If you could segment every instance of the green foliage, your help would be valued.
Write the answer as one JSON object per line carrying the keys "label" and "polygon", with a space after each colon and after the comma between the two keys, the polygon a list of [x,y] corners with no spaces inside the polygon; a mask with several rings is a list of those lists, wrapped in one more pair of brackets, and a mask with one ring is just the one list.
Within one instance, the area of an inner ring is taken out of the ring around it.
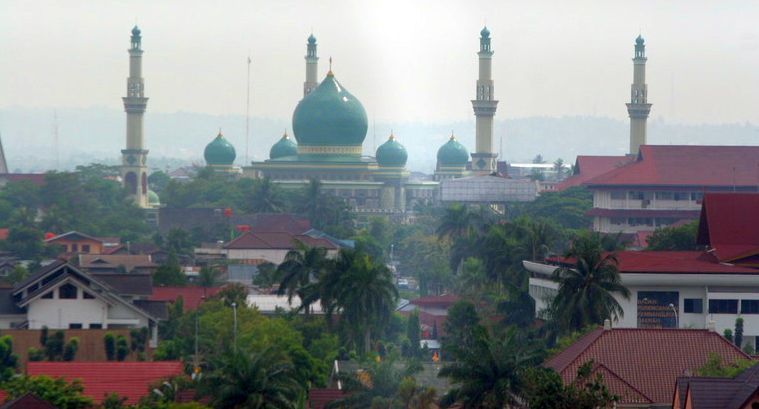
{"label": "green foliage", "polygon": [[79,339],[76,337],[72,337],[65,345],[63,350],[62,357],[62,361],[73,361],[75,358],[78,350],[79,344]]}
{"label": "green foliage", "polygon": [[735,338],[735,345],[739,347],[737,348],[742,348],[743,341],[744,323],[744,319],[741,317],[737,317],[735,321],[735,330],[734,334]]}
{"label": "green foliage", "polygon": [[6,278],[7,282],[11,284],[16,284],[22,281],[29,275],[29,272],[23,265],[19,264],[14,267],[13,271],[9,273],[9,274]]}
{"label": "green foliage", "polygon": [[203,266],[200,270],[197,283],[199,286],[208,288],[213,287],[219,284],[220,271],[213,267],[207,266]]}
{"label": "green foliage", "polygon": [[107,361],[114,361],[116,358],[116,346],[115,337],[113,333],[108,332],[104,336],[104,348],[106,355]]}
{"label": "green foliage", "polygon": [[407,353],[407,357],[419,357],[420,353],[420,346],[421,330],[418,311],[413,311],[409,316],[407,321],[406,336],[408,339],[410,344]]}
{"label": "green foliage", "polygon": [[696,241],[698,226],[698,221],[694,221],[678,226],[673,226],[661,228],[657,228],[654,232],[648,239],[648,243],[647,250],[656,250],[660,251],[669,250],[677,251],[694,250],[698,250],[702,248]]}
{"label": "green foliage", "polygon": [[706,363],[700,368],[696,372],[698,376],[723,377],[733,378],[754,365],[756,361],[744,359],[738,359],[732,363],[728,364],[724,363],[721,358],[717,353],[710,352]]}
{"label": "green foliage", "polygon": [[599,327],[596,325],[588,325],[578,330],[572,331],[561,337],[558,340],[553,348],[548,350],[547,353],[548,356],[553,356],[563,351],[573,344],[582,337],[586,335]]}
{"label": "green foliage", "polygon": [[728,341],[733,342],[733,332],[731,329],[727,328],[723,331],[723,335]]}
{"label": "green foliage", "polygon": [[257,353],[245,352],[229,353],[221,357],[215,365],[216,369],[204,381],[204,385],[207,390],[212,392],[214,407],[218,408],[281,409],[289,409],[295,407],[296,398],[302,393],[302,389],[297,380],[293,364],[281,350],[272,348],[266,348]]}
{"label": "green foliage", "polygon": [[8,335],[0,336],[0,382],[3,382],[11,378],[16,372],[18,365],[18,356],[12,352],[13,344],[12,337]]}
{"label": "green foliage", "polygon": [[524,373],[521,380],[523,396],[531,409],[596,409],[616,407],[616,402],[620,399],[611,393],[603,382],[602,374],[598,373],[593,377],[592,372],[593,360],[583,363],[578,369],[575,381],[566,385],[558,374],[550,369],[537,367],[527,369]]}
{"label": "green foliage", "polygon": [[127,408],[126,402],[128,398],[119,396],[117,393],[109,393],[103,400],[101,403],[102,409],[123,409]]}
{"label": "green foliage", "polygon": [[171,181],[170,177],[164,172],[159,170],[151,173],[148,177],[148,182],[150,189],[158,193],[162,192]]}
{"label": "green foliage", "polygon": [[124,361],[129,353],[129,349],[127,339],[122,335],[118,335],[115,340],[116,356],[115,356],[117,361]]}
{"label": "green foliage", "polygon": [[511,208],[512,217],[527,216],[538,219],[546,219],[564,228],[577,229],[581,229],[589,227],[592,220],[586,214],[592,207],[592,193],[587,189],[583,187],[572,187],[559,192],[542,192],[535,201],[527,203],[513,204]]}
{"label": "green foliage", "polygon": [[32,362],[37,362],[42,361],[45,359],[46,355],[44,349],[37,348],[33,347],[29,347],[27,351],[27,356],[29,361]]}
{"label": "green foliage", "polygon": [[53,378],[45,376],[18,376],[4,382],[0,386],[9,395],[9,400],[17,398],[29,393],[31,393],[44,400],[49,402],[59,409],[81,409],[90,407],[93,404],[90,398],[83,395],[83,386],[77,379],[69,383],[62,378]]}
{"label": "green foliage", "polygon": [[166,263],[158,267],[153,274],[153,281],[154,285],[163,286],[182,286],[186,285],[187,279],[186,275],[183,273],[176,254],[173,250],[169,254]]}
{"label": "green foliage", "polygon": [[64,332],[59,330],[54,332],[51,336],[47,337],[46,343],[44,345],[45,354],[48,361],[59,361],[63,359],[65,342],[65,336]]}
{"label": "green foliage", "polygon": [[253,284],[259,287],[263,288],[267,288],[271,287],[280,282],[281,279],[280,272],[275,264],[268,262],[266,262],[258,265],[258,273],[253,279]]}
{"label": "green foliage", "polygon": [[145,352],[146,345],[148,340],[149,332],[147,327],[142,328],[130,330],[130,348],[132,352],[141,353]]}
{"label": "green foliage", "polygon": [[580,236],[576,238],[566,256],[575,260],[574,268],[560,267],[555,270],[552,278],[559,283],[559,289],[551,305],[551,313],[558,324],[564,331],[570,331],[594,324],[602,324],[605,319],[616,320],[623,315],[623,310],[612,294],[617,293],[625,298],[630,298],[630,291],[622,285],[618,269],[616,256],[612,253],[604,253],[600,243],[600,236],[594,233]]}
{"label": "green foliage", "polygon": [[235,304],[239,307],[247,306],[247,301],[248,289],[244,285],[237,283],[227,284],[227,285],[213,296],[213,299],[222,301],[225,306],[230,307]]}

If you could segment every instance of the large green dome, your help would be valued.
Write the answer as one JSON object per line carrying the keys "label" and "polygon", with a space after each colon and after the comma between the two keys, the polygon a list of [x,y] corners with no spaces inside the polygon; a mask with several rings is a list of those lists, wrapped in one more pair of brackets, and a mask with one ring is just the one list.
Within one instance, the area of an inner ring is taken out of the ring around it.
{"label": "large green dome", "polygon": [[351,146],[358,147],[358,153],[366,135],[368,124],[366,112],[360,101],[351,94],[338,82],[330,71],[318,87],[299,102],[294,112],[292,121],[293,131],[299,147]]}
{"label": "large green dome", "polygon": [[234,146],[228,142],[220,132],[219,133],[216,138],[205,147],[204,156],[207,165],[214,166],[225,166],[232,165],[236,157],[236,152]]}
{"label": "large green dome", "polygon": [[380,166],[385,166],[402,167],[406,164],[408,156],[407,152],[404,146],[397,141],[392,133],[391,134],[388,140],[377,148],[376,155],[376,160]]}
{"label": "large green dome", "polygon": [[452,134],[449,141],[438,150],[437,157],[438,165],[446,167],[465,167],[469,159],[469,154],[467,150],[463,145],[459,143]]}
{"label": "large green dome", "polygon": [[297,144],[291,139],[289,137],[286,132],[279,141],[274,144],[270,150],[270,159],[276,159],[278,158],[297,155]]}

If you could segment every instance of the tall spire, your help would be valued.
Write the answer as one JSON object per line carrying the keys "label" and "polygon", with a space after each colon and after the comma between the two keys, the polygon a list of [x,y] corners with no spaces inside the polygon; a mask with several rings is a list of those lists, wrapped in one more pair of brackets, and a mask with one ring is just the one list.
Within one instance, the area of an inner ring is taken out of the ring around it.
{"label": "tall spire", "polygon": [[144,126],[143,119],[148,99],[144,94],[144,80],[142,76],[142,64],[141,31],[136,25],[131,32],[131,46],[128,50],[129,56],[129,76],[127,80],[127,96],[122,98],[127,116],[126,127],[126,147],[122,152],[122,177],[125,189],[136,205],[143,208],[148,208],[147,168],[146,161],[148,152],[144,147]]}
{"label": "tall spire", "polygon": [[490,174],[497,171],[497,154],[494,149],[493,134],[494,117],[498,101],[494,99],[494,83],[492,79],[492,70],[491,66],[493,51],[491,47],[490,31],[485,26],[480,33],[480,49],[478,53],[479,61],[479,77],[476,83],[476,99],[471,101],[476,119],[476,150],[471,154],[472,160],[472,170],[479,174]]}
{"label": "tall spire", "polygon": [[645,41],[640,34],[635,41],[635,49],[633,61],[634,65],[634,69],[633,82],[631,86],[631,99],[630,103],[626,104],[630,120],[630,146],[629,154],[636,155],[638,154],[640,146],[647,144],[647,119],[649,115],[652,104],[647,102],[648,91],[645,76],[645,67],[647,59],[645,55]]}
{"label": "tall spire", "polygon": [[2,143],[2,136],[0,133],[0,174],[5,174],[9,173]]}
{"label": "tall spire", "polygon": [[306,63],[306,79],[304,83],[304,90],[303,97],[307,96],[311,92],[318,86],[317,74],[318,68],[317,46],[316,39],[312,33],[307,40],[307,53],[305,57]]}

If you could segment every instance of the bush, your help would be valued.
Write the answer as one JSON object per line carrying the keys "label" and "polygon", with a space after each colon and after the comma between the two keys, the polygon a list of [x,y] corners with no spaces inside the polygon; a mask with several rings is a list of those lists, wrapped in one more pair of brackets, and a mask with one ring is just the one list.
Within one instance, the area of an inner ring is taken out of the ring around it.
{"label": "bush", "polygon": [[62,357],[64,361],[73,361],[75,357],[78,350],[79,343],[79,339],[76,337],[72,337],[66,344],[64,348],[63,355]]}
{"label": "bush", "polygon": [[31,347],[27,349],[28,359],[31,362],[35,362],[42,361],[44,360],[46,355],[44,350],[42,349],[37,348],[33,347]]}
{"label": "bush", "polygon": [[121,335],[116,337],[116,361],[124,361],[129,353],[129,349],[127,341],[125,337]]}
{"label": "bush", "polygon": [[115,360],[116,356],[116,351],[115,338],[113,334],[109,332],[104,335],[104,345],[107,361],[111,361]]}
{"label": "bush", "polygon": [[62,360],[63,356],[65,340],[64,331],[57,331],[47,338],[47,342],[44,346],[46,356],[49,361],[58,361]]}

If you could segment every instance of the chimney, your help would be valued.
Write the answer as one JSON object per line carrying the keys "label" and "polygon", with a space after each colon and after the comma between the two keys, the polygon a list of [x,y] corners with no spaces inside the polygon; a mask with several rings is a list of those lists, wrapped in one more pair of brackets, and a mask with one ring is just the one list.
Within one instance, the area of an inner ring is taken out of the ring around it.
{"label": "chimney", "polygon": [[611,322],[610,319],[605,319],[604,322],[604,327],[603,325],[604,330],[611,330],[612,328]]}
{"label": "chimney", "polygon": [[707,329],[712,332],[716,332],[716,330],[715,321],[711,320],[709,320],[707,325]]}

